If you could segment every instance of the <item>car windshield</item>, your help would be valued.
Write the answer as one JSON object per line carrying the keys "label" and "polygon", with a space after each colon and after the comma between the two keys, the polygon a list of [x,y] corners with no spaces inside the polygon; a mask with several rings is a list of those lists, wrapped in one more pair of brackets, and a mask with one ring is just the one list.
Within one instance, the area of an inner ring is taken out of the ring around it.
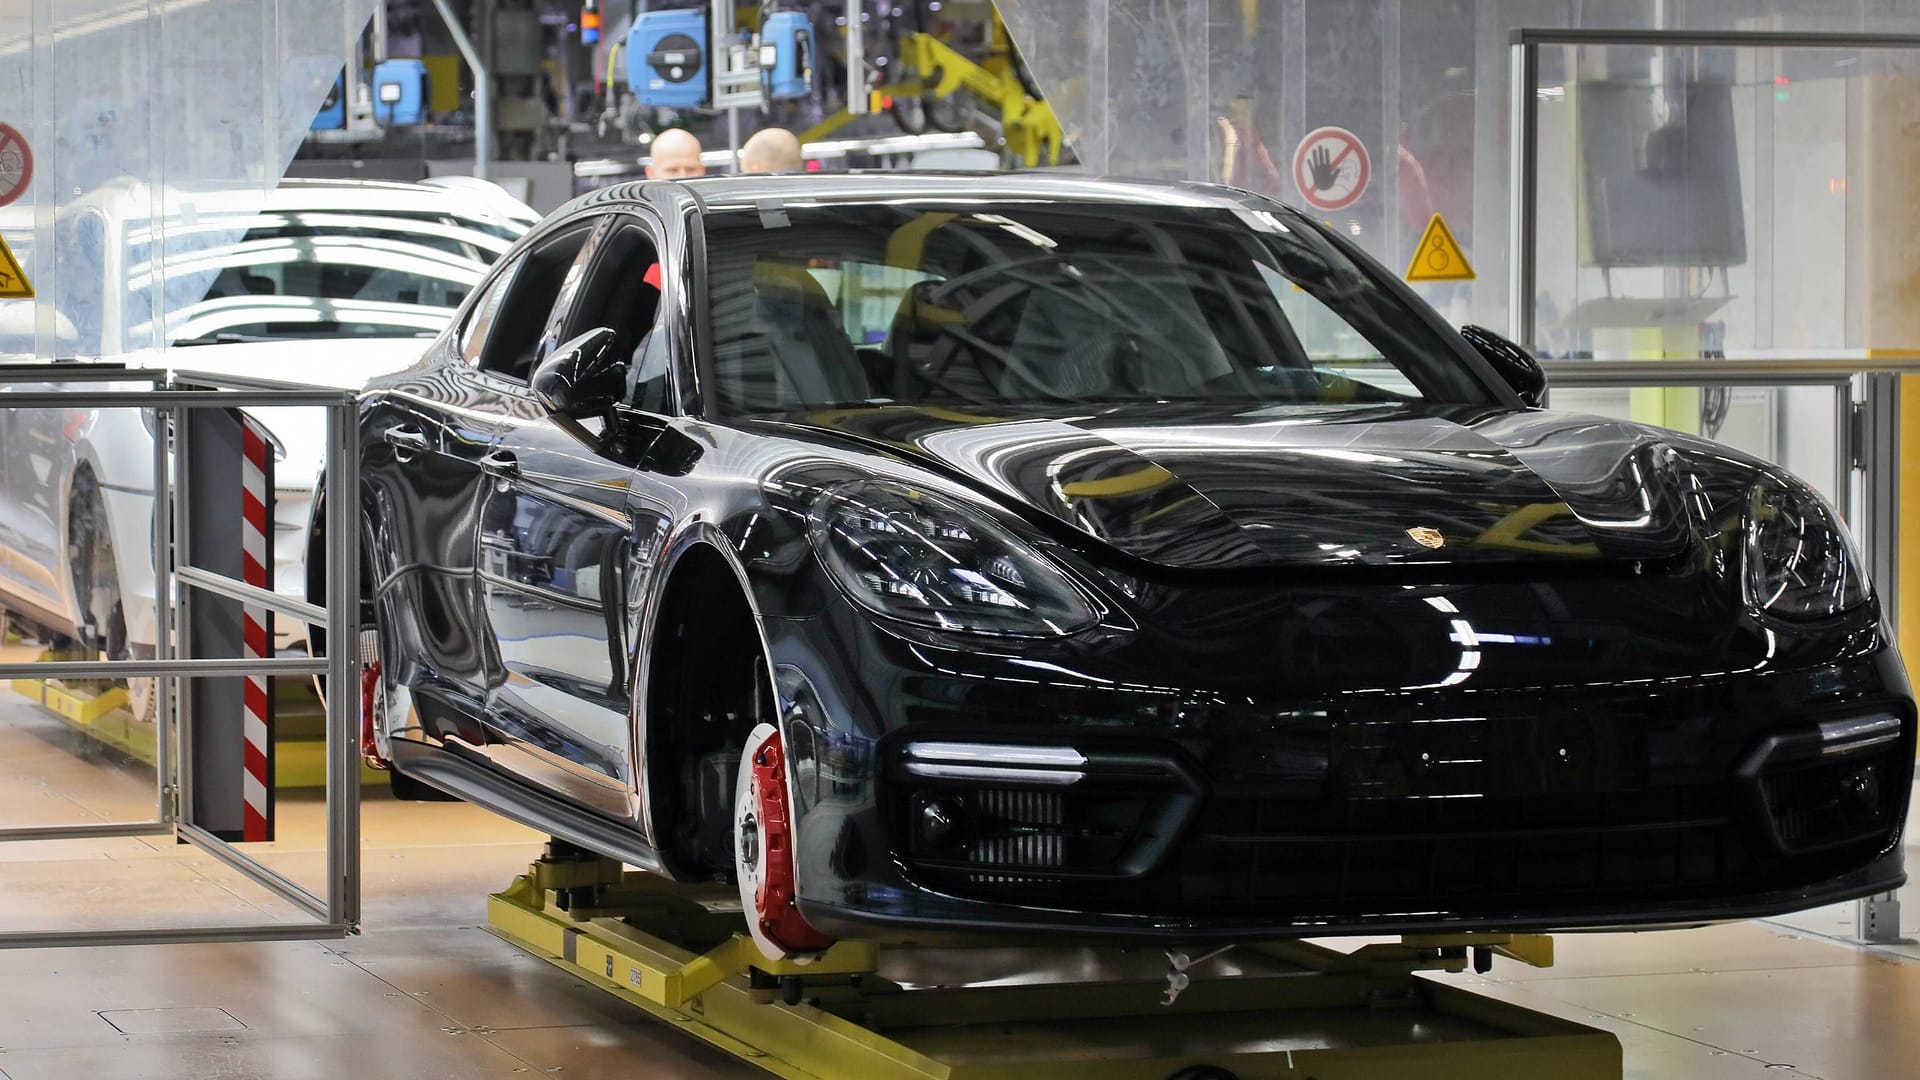
{"label": "car windshield", "polygon": [[[395,214],[344,210],[262,213],[239,239],[169,259],[168,273],[212,282],[194,303],[169,311],[168,326],[174,344],[187,345],[232,341],[344,336],[372,337],[431,336],[443,328],[495,258],[512,244],[516,231],[497,222],[446,215]],[[132,284],[137,298],[143,285],[137,267]]]}
{"label": "car windshield", "polygon": [[908,204],[815,204],[717,210],[707,218],[714,380],[722,412],[763,414],[866,404],[1081,407],[1141,401],[1200,401],[1248,404],[1427,401],[1482,404],[1493,396],[1427,320],[1374,281],[1314,227],[1291,212],[1053,202],[912,202]]}

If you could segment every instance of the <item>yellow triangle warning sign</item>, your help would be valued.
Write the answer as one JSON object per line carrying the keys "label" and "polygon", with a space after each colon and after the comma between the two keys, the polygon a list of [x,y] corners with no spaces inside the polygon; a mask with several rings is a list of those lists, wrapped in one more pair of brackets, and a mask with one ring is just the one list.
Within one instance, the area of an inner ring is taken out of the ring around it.
{"label": "yellow triangle warning sign", "polygon": [[4,238],[0,236],[0,299],[18,298],[29,299],[34,297],[34,291],[19,263],[6,244]]}
{"label": "yellow triangle warning sign", "polygon": [[1416,248],[1404,276],[1409,282],[1472,280],[1476,275],[1464,252],[1440,215],[1436,213],[1432,217]]}

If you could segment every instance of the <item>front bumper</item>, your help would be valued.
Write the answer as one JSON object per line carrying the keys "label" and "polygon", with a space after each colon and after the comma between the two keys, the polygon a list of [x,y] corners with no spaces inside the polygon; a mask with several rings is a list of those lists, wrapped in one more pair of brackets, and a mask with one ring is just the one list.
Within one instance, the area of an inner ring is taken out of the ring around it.
{"label": "front bumper", "polygon": [[[991,664],[942,671],[925,648],[862,661],[857,686],[777,664],[800,828],[799,877],[802,911],[823,930],[854,935],[862,923],[1097,934],[1187,940],[1445,929],[1554,929],[1671,926],[1775,914],[1890,889],[1904,881],[1900,842],[1914,759],[1915,713],[1898,656],[1880,631],[1850,634],[1827,661],[1788,669],[1566,686],[1334,695],[1281,704],[1225,695],[1079,687],[983,676]],[[858,701],[887,701],[888,723],[861,729],[843,719]],[[1007,766],[1005,746],[1028,747],[1033,764]]]}

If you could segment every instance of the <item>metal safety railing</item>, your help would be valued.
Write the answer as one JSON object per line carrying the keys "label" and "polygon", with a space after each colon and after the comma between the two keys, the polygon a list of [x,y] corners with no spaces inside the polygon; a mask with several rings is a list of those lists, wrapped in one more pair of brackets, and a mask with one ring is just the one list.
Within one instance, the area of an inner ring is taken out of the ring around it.
{"label": "metal safety railing", "polygon": [[[239,776],[199,777],[193,765],[194,681],[222,677],[325,676],[334,687],[357,685],[358,556],[352,498],[325,499],[325,606],[266,590],[195,563],[194,499],[188,484],[195,440],[181,436],[190,411],[312,406],[326,411],[325,477],[345,491],[357,490],[359,459],[353,392],[269,380],[181,371],[129,369],[116,364],[57,364],[0,366],[0,410],[153,410],[152,545],[156,639],[154,659],[0,663],[0,680],[153,678],[156,682],[155,810],[151,820],[0,828],[0,842],[173,834],[310,915],[312,922],[0,932],[0,947],[336,937],[354,932],[360,918],[359,783],[357,694],[328,694],[325,719],[325,886],[319,895],[251,857],[196,819],[196,783],[240,783]],[[330,649],[325,656],[234,658],[197,656],[189,617],[199,593],[238,601],[326,629]],[[98,388],[102,384],[132,384],[138,388]]]}

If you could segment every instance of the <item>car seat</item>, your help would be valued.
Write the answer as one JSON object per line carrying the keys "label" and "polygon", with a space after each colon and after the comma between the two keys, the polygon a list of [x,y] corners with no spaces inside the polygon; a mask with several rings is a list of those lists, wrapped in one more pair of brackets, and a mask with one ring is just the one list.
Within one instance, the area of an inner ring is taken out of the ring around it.
{"label": "car seat", "polygon": [[[964,305],[969,297],[964,288],[938,280],[923,280],[910,285],[897,308],[882,348],[891,362],[891,394],[895,401],[912,403],[934,396],[974,401],[997,400],[999,392],[981,365],[972,342],[967,339],[974,322]],[[934,394],[936,385],[944,393]]]}
{"label": "car seat", "polygon": [[1187,275],[1133,256],[1112,258],[1094,256],[1075,260],[1070,276],[1062,266],[1036,282],[1013,335],[1016,365],[1010,373],[1057,396],[1085,401],[1120,396],[1179,394],[1231,370],[1231,365],[1192,294],[1197,284]]}
{"label": "car seat", "polygon": [[739,407],[759,410],[866,400],[872,394],[851,343],[841,325],[839,313],[822,286],[804,267],[762,260],[752,266],[751,313],[727,317],[716,304],[715,325],[732,325],[718,344],[718,374],[723,396]]}

